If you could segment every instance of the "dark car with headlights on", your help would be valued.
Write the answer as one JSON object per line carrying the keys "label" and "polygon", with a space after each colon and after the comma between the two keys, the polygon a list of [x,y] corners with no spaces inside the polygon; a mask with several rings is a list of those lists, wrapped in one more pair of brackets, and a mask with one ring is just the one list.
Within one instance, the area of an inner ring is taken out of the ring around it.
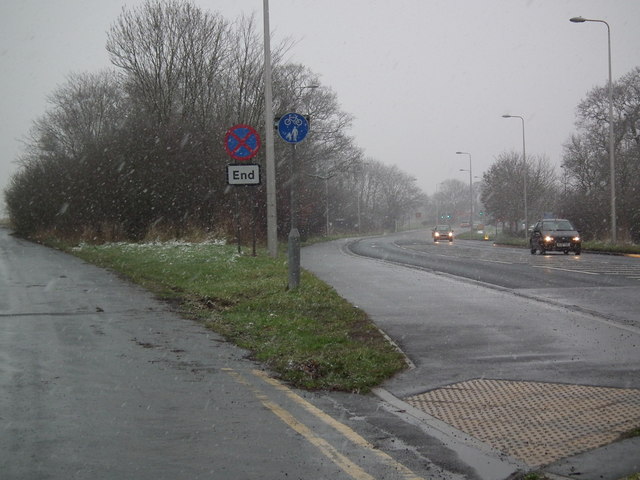
{"label": "dark car with headlights on", "polygon": [[432,235],[434,242],[441,240],[448,240],[449,242],[453,242],[454,235],[453,231],[449,225],[442,224],[440,225],[436,225],[432,231]]}
{"label": "dark car with headlights on", "polygon": [[572,251],[575,255],[580,255],[581,251],[581,239],[579,234],[569,220],[563,219],[544,219],[537,222],[532,229],[529,242],[531,254],[535,254],[537,250],[542,255],[549,251],[561,251],[567,254]]}

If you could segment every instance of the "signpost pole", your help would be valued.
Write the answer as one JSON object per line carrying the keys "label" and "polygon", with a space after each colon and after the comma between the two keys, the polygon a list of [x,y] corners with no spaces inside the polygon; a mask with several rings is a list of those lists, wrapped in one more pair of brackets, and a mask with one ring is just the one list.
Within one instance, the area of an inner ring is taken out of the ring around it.
{"label": "signpost pole", "polygon": [[[297,225],[298,210],[297,193],[297,175],[296,152],[296,144],[303,140],[307,135],[309,128],[309,123],[305,117],[297,113],[293,112],[286,115],[279,120],[278,129],[281,138],[287,142],[292,144],[291,167],[291,228],[288,240],[289,288],[291,290],[297,288],[300,283],[300,235]],[[312,85],[300,88],[317,88],[318,85]]]}
{"label": "signpost pole", "polygon": [[290,215],[291,227],[288,239],[288,251],[289,281],[288,286],[289,290],[297,288],[300,282],[300,235],[297,226],[297,176],[296,153],[296,144],[303,140],[307,135],[309,128],[308,121],[301,115],[293,112],[288,113],[281,117],[278,123],[278,131],[282,139],[286,142],[292,145],[291,161],[290,198]]}
{"label": "signpost pole", "polygon": [[257,253],[256,252],[256,238],[257,234],[256,229],[256,198],[255,189],[252,189],[251,193],[252,213],[252,257],[256,257]]}
{"label": "signpost pole", "polygon": [[[227,152],[233,159],[243,162],[252,158],[257,154],[261,144],[260,137],[257,131],[251,126],[244,124],[237,124],[229,129],[225,135],[224,146]],[[260,166],[256,164],[227,164],[227,184],[236,186],[243,185],[256,185],[260,184]],[[234,191],[235,201],[235,210],[234,217],[236,229],[236,234],[238,254],[241,254],[241,239],[240,208],[239,195],[237,189]],[[255,195],[252,195],[251,200],[253,204],[252,211],[253,245],[253,256],[256,256],[255,247]]]}
{"label": "signpost pole", "polygon": [[293,142],[291,156],[291,177],[290,198],[291,208],[290,219],[291,225],[288,240],[288,286],[290,290],[297,288],[300,282],[300,235],[297,226],[297,186],[296,151],[296,144]]}
{"label": "signpost pole", "polygon": [[236,226],[236,232],[237,250],[238,254],[241,254],[241,225],[240,227],[239,202],[238,193],[237,189],[234,189],[235,203],[235,214],[234,214]]}

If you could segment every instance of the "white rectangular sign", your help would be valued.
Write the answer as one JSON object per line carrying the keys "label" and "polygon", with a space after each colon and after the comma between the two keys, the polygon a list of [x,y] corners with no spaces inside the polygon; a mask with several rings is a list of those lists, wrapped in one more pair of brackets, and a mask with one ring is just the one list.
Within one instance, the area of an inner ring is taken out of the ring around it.
{"label": "white rectangular sign", "polygon": [[261,183],[260,178],[260,165],[256,164],[227,164],[227,183],[230,185],[257,185]]}

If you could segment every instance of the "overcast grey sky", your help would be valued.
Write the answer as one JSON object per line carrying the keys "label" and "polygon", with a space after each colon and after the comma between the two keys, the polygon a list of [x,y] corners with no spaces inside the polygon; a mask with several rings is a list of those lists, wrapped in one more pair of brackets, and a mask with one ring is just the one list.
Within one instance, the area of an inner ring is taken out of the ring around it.
{"label": "overcast grey sky", "polygon": [[[366,155],[411,173],[426,192],[433,194],[437,184],[451,177],[467,182],[468,157],[454,154],[458,151],[471,152],[474,176],[480,176],[502,151],[522,149],[522,128],[519,119],[501,119],[503,113],[525,116],[527,154],[546,154],[554,165],[560,166],[563,144],[574,131],[575,107],[593,87],[607,85],[607,27],[599,23],[570,24],[569,18],[575,16],[606,20],[611,26],[613,75],[614,80],[640,64],[640,0],[270,0],[270,18],[274,44],[287,36],[297,41],[289,59],[306,65],[320,76],[322,84],[335,90],[344,110],[356,117],[351,132]],[[125,5],[132,8],[143,0],[1,0],[0,9],[0,186],[4,190],[9,176],[17,170],[15,160],[21,150],[20,140],[28,131],[31,123],[47,109],[46,98],[71,73],[94,71],[110,66],[105,47],[106,33]],[[203,9],[216,10],[231,20],[243,12],[256,14],[261,29],[263,0],[192,0]]]}

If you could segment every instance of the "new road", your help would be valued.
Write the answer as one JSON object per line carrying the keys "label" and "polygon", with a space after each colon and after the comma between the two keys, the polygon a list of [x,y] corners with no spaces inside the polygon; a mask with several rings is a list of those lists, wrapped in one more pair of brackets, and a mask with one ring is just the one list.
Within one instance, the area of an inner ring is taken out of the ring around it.
{"label": "new road", "polygon": [[[559,254],[531,255],[529,250],[494,246],[487,242],[461,241],[434,243],[427,231],[398,234],[312,245],[303,250],[302,265],[330,284],[351,303],[365,309],[378,326],[396,342],[414,366],[385,383],[380,395],[409,417],[418,420],[429,436],[438,438],[482,479],[503,479],[516,464],[521,471],[533,467],[568,478],[592,478],[617,480],[640,470],[640,438],[618,441],[622,433],[640,426],[640,259],[585,253],[580,256]],[[479,440],[484,447],[472,446],[471,452],[460,439]],[[485,448],[500,454],[496,457],[477,457]]]}
{"label": "new road", "polygon": [[554,252],[543,255],[532,255],[527,249],[493,245],[489,242],[457,240],[453,242],[434,242],[423,232],[414,232],[401,235],[363,239],[349,243],[348,250],[356,254],[425,270],[439,274],[447,274],[479,282],[487,286],[507,289],[516,293],[558,303],[574,309],[592,313],[623,324],[640,328],[640,307],[637,300],[640,289],[640,258],[623,256],[584,253],[579,256]]}

